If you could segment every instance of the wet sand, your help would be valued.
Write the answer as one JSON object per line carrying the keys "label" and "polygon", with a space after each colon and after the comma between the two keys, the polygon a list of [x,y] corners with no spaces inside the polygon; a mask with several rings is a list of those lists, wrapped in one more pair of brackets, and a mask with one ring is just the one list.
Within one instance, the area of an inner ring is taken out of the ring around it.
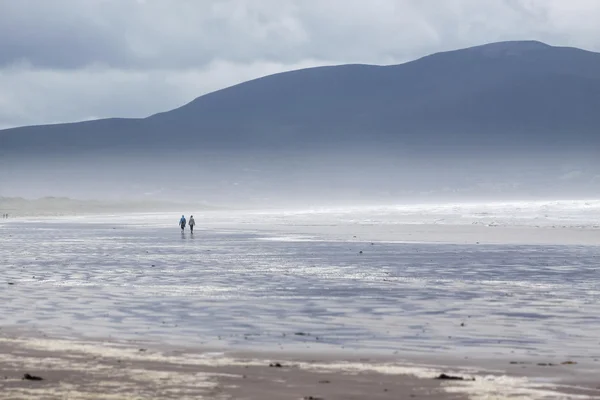
{"label": "wet sand", "polygon": [[[511,364],[513,371],[487,370],[447,364],[443,366],[420,365],[380,359],[337,360],[325,354],[317,360],[300,356],[266,353],[229,354],[181,348],[110,342],[83,342],[75,340],[54,340],[38,337],[27,337],[3,334],[0,338],[0,399],[200,399],[321,399],[325,400],[350,399],[510,399],[579,399],[600,398],[600,393],[590,381],[579,381],[564,371],[576,365],[560,365],[550,374],[546,372],[536,381],[517,374],[522,365]],[[466,380],[436,379],[442,373]],[[25,373],[43,380],[23,379]],[[558,383],[554,373],[567,378]]]}
{"label": "wet sand", "polygon": [[595,226],[584,227],[552,226],[537,227],[533,226],[457,225],[413,224],[400,224],[389,226],[361,225],[345,226],[312,226],[308,225],[286,226],[252,224],[244,228],[253,229],[263,234],[270,235],[277,239],[282,235],[297,234],[299,240],[334,240],[348,242],[408,243],[434,243],[512,245],[571,245],[594,246],[600,245],[600,229]]}
{"label": "wet sand", "polygon": [[[0,347],[0,399],[25,399],[29,398],[68,399],[248,399],[381,399],[416,398],[439,399],[457,399],[466,398],[464,394],[446,393],[440,380],[420,378],[408,375],[385,374],[371,371],[313,370],[306,367],[312,363],[298,364],[290,361],[259,359],[232,359],[221,357],[195,358],[172,352],[160,354],[148,349],[137,349],[137,355],[124,350],[120,354],[113,349],[95,347],[95,351],[74,346],[74,351],[29,348],[26,342],[4,341]],[[40,381],[22,379],[25,373],[44,379]]]}

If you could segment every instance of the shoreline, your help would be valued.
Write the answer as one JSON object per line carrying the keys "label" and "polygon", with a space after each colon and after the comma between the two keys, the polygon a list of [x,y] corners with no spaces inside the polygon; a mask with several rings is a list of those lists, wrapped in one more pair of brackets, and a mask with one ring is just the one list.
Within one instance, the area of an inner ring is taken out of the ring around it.
{"label": "shoreline", "polygon": [[[263,351],[232,351],[134,342],[100,341],[85,341],[9,333],[2,330],[0,336],[0,399],[28,398],[115,399],[148,398],[171,399],[200,398],[220,399],[237,398],[273,400],[282,398],[331,400],[352,398],[393,399],[409,397],[435,399],[501,399],[513,397],[531,399],[600,399],[600,389],[594,385],[595,371],[575,363],[553,366],[539,366],[533,363],[499,363],[493,360],[471,362],[432,355],[418,360],[409,360],[402,357],[355,357],[324,353],[319,356]],[[24,374],[41,377],[42,381],[23,380]],[[465,379],[437,379],[442,374]]]}

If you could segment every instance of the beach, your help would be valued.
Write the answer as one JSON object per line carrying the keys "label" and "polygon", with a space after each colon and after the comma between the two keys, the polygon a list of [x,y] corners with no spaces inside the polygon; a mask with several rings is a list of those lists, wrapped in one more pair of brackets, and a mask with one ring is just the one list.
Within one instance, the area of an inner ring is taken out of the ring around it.
{"label": "beach", "polygon": [[[181,213],[92,215],[54,218],[32,217],[13,219],[0,223],[0,349],[0,398],[321,398],[325,399],[360,398],[600,398],[597,380],[600,352],[596,333],[600,327],[598,260],[600,256],[599,201],[586,201],[332,209],[247,211],[210,211],[194,213],[198,225],[193,235],[176,227]],[[435,380],[443,373],[475,380]],[[22,380],[25,373],[45,378],[41,381]]]}
{"label": "beach", "polygon": [[[413,376],[383,373],[368,370],[368,366],[363,363],[350,364],[346,367],[341,365],[311,362],[263,360],[254,358],[238,359],[219,354],[208,355],[179,352],[157,352],[143,348],[134,350],[131,346],[79,345],[73,343],[39,342],[31,348],[24,343],[4,340],[2,344],[3,353],[18,353],[13,356],[4,356],[0,364],[0,370],[5,376],[1,398],[40,398],[46,396],[77,399],[100,398],[166,398],[170,399],[215,398],[277,399],[284,398],[367,398],[388,399],[403,396],[435,398],[465,398],[465,396],[445,392],[440,382]],[[32,376],[39,376],[43,381],[22,380],[23,370],[30,371]],[[351,367],[362,366],[364,370]]]}

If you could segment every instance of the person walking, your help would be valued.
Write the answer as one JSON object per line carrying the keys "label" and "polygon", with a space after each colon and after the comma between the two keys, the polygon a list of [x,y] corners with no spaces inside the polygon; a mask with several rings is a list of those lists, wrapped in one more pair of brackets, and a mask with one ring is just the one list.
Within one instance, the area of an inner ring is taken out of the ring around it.
{"label": "person walking", "polygon": [[191,232],[192,234],[194,229],[195,223],[195,221],[193,215],[190,216],[189,224]]}
{"label": "person walking", "polygon": [[182,231],[183,232],[185,228],[186,224],[186,220],[184,216],[185,215],[182,215],[180,220],[179,223],[180,226]]}

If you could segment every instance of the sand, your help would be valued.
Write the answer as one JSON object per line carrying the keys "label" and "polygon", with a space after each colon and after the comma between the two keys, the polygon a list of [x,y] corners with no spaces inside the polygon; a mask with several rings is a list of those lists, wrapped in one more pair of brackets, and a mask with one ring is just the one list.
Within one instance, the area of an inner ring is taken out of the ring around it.
{"label": "sand", "polygon": [[[538,382],[517,373],[525,366],[512,364],[513,372],[476,369],[467,367],[419,365],[404,362],[376,359],[337,360],[325,354],[318,359],[292,355],[261,353],[232,354],[129,343],[103,342],[89,342],[3,334],[0,338],[0,399],[260,399],[264,400],[277,399],[409,399],[581,399],[600,398],[600,393],[590,381],[580,382],[564,371],[577,365],[558,365],[553,373],[570,378],[559,383],[548,373]],[[440,373],[467,379],[465,380],[436,380]],[[23,379],[25,373],[43,380]]]}
{"label": "sand", "polygon": [[[172,352],[160,353],[146,349],[135,349],[138,354],[132,354],[125,349],[120,352],[110,348],[99,346],[84,348],[75,346],[73,351],[31,348],[25,342],[3,341],[0,347],[0,399],[46,398],[51,399],[196,399],[286,399],[392,399],[403,398],[454,399],[466,398],[464,394],[444,392],[442,381],[411,376],[364,371],[346,372],[341,369],[321,370],[311,370],[306,365],[280,360],[254,359],[237,360],[220,357],[197,358],[178,355]],[[26,373],[44,379],[37,381],[21,379]]]}

